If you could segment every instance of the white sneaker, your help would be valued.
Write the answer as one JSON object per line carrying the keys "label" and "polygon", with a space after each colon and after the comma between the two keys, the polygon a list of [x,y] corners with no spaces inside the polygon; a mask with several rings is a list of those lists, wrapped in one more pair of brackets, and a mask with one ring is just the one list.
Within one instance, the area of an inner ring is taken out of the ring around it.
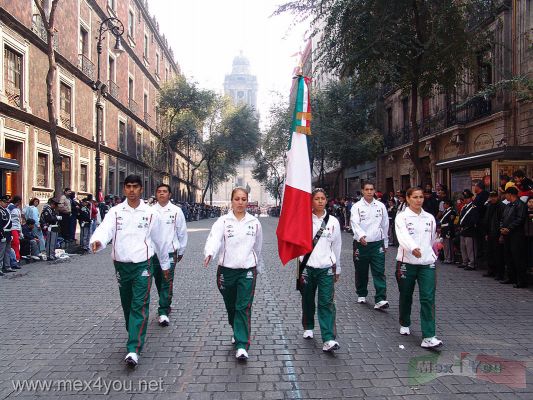
{"label": "white sneaker", "polygon": [[241,348],[242,349],[238,349],[236,353],[236,358],[240,360],[247,360],[248,358],[248,354],[246,350]]}
{"label": "white sneaker", "polygon": [[383,300],[374,305],[374,309],[383,310],[389,308],[389,302],[385,300]]}
{"label": "white sneaker", "polygon": [[235,339],[232,335],[231,339],[231,343],[234,344],[235,344]]}
{"label": "white sneaker", "polygon": [[358,297],[357,302],[357,303],[362,304],[366,304],[366,297]]}
{"label": "white sneaker", "polygon": [[32,254],[31,259],[36,260],[40,260],[42,259],[38,256],[33,255]]}
{"label": "white sneaker", "polygon": [[400,334],[402,335],[406,335],[404,336],[410,335],[410,329],[409,327],[405,327],[401,326],[400,329]]}
{"label": "white sneaker", "polygon": [[166,315],[162,315],[160,316],[159,317],[159,325],[163,327],[169,326],[169,319]]}
{"label": "white sneaker", "polygon": [[430,337],[432,338],[424,338],[421,344],[421,347],[426,348],[435,348],[440,346],[443,345],[443,342],[435,337]]}
{"label": "white sneaker", "polygon": [[311,330],[304,330],[303,337],[305,339],[312,339],[314,336],[313,331]]}
{"label": "white sneaker", "polygon": [[339,349],[340,348],[339,343],[333,340],[331,340],[324,343],[323,348],[322,350],[325,352],[331,352]]}
{"label": "white sneaker", "polygon": [[127,354],[124,360],[128,366],[133,367],[134,367],[138,365],[139,356],[137,354],[137,353],[132,352]]}

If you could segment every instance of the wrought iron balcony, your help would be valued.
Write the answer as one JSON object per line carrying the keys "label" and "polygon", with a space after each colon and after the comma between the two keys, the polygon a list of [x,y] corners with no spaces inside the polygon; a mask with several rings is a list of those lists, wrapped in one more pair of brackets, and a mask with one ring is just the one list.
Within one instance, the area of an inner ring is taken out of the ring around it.
{"label": "wrought iron balcony", "polygon": [[71,113],[64,111],[65,110],[60,110],[60,120],[63,127],[70,130],[72,126],[71,123]]}
{"label": "wrought iron balcony", "polygon": [[7,83],[5,87],[5,94],[10,105],[20,108],[21,106],[21,89],[17,88],[12,85],[8,83]]}
{"label": "wrought iron balcony", "polygon": [[129,98],[128,106],[129,110],[135,114],[137,114],[138,108],[138,103],[137,103],[131,98]]}
{"label": "wrought iron balcony", "polygon": [[119,91],[119,87],[114,81],[110,80],[108,80],[108,90],[110,95],[114,98],[118,100]]}
{"label": "wrought iron balcony", "polygon": [[88,77],[93,81],[95,80],[95,66],[93,62],[86,56],[83,54],[79,54],[79,61],[78,68]]}
{"label": "wrought iron balcony", "polygon": [[148,114],[145,110],[144,115],[144,122],[149,125],[150,124],[151,116],[152,115]]}

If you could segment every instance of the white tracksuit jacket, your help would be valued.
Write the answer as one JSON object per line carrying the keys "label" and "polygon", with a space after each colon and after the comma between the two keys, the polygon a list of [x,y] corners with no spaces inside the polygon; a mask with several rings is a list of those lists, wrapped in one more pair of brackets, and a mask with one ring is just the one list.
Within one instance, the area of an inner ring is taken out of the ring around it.
{"label": "white tracksuit jacket", "polygon": [[[340,224],[334,216],[330,215],[328,222],[321,236],[311,254],[307,263],[308,267],[319,268],[328,268],[335,264],[336,266],[336,274],[340,274],[341,270],[340,259],[341,248],[342,244]],[[326,215],[326,212],[322,217],[318,217],[314,214],[312,215],[313,221],[313,238],[320,228]],[[303,261],[304,256],[301,256],[299,261]]]}
{"label": "white tracksuit jacket", "polygon": [[261,253],[262,245],[262,228],[258,219],[248,213],[239,222],[231,210],[229,213],[220,217],[213,225],[205,245],[204,252],[205,257],[210,256],[213,258],[220,252],[218,264],[227,268],[238,269],[245,269],[256,267],[258,273],[262,272],[263,262]]}
{"label": "white tracksuit jacket", "polygon": [[139,206],[134,209],[128,205],[127,201],[113,207],[109,210],[101,224],[97,227],[90,240],[90,246],[98,240],[102,245],[101,249],[105,248],[109,242],[113,239],[112,257],[114,261],[132,263],[137,263],[149,260],[156,253],[162,269],[166,270],[170,268],[168,252],[163,250],[165,245],[163,225],[160,215],[157,211],[147,205],[141,200]]}
{"label": "white tracksuit jacket", "polygon": [[156,203],[152,208],[159,212],[162,222],[164,245],[163,250],[170,254],[177,251],[178,256],[184,254],[188,239],[186,221],[181,208],[169,202],[165,207],[161,206],[160,204]]}
{"label": "white tracksuit jacket", "polygon": [[[423,210],[418,215],[408,207],[405,211],[397,215],[395,221],[396,234],[398,239],[399,245],[396,259],[401,262],[417,265],[429,265],[434,264],[437,258],[433,250],[432,246],[436,239],[436,222],[434,216]],[[420,249],[422,254],[422,258],[417,258],[411,253],[416,247]]]}
{"label": "white tracksuit jacket", "polygon": [[388,236],[389,222],[387,209],[383,203],[374,199],[369,205],[363,197],[362,199],[353,205],[351,209],[350,224],[354,234],[354,240],[359,241],[363,237],[367,237],[364,239],[368,242],[376,242],[384,239],[384,247],[388,249]]}

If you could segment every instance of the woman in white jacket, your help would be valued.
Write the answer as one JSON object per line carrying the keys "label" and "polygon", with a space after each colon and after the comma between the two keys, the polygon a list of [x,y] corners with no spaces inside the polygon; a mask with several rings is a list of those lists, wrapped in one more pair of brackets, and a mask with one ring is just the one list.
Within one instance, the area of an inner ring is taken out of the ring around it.
{"label": "woman in white jacket", "polygon": [[223,297],[228,315],[228,320],[233,329],[232,343],[236,346],[236,359],[247,360],[250,342],[251,314],[256,282],[258,272],[261,272],[262,264],[261,250],[262,246],[262,229],[258,219],[246,212],[248,201],[248,194],[245,188],[237,187],[232,191],[231,198],[232,209],[227,214],[220,217],[213,226],[206,242],[204,251],[205,257],[204,264],[206,268],[210,261],[219,253],[217,276],[217,286]]}
{"label": "woman in white jacket", "polygon": [[302,323],[304,331],[303,335],[304,339],[313,339],[314,318],[316,306],[315,297],[318,288],[318,320],[320,327],[324,352],[331,352],[340,348],[339,344],[336,340],[336,330],[335,326],[336,310],[334,299],[334,285],[338,281],[341,270],[340,261],[341,245],[341,229],[338,221],[333,215],[328,215],[325,209],[327,202],[325,191],[319,187],[312,191],[313,223],[313,249],[310,254],[299,258],[300,263],[298,287],[302,296]]}
{"label": "woman in white jacket", "polygon": [[397,264],[396,277],[400,293],[399,309],[400,317],[400,335],[410,335],[412,296],[417,281],[419,288],[421,326],[423,339],[420,347],[433,348],[443,345],[442,341],[435,337],[435,301],[436,273],[435,262],[437,258],[432,247],[436,239],[436,222],[434,217],[421,208],[424,201],[423,190],[419,188],[410,188],[407,192],[407,200],[409,207],[403,212],[396,216],[395,224],[396,232],[399,244],[397,256]]}

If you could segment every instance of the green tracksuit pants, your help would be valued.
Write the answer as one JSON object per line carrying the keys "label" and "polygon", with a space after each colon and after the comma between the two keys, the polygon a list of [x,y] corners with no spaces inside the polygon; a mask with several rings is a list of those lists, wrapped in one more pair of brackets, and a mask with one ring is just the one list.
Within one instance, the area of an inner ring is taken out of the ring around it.
{"label": "green tracksuit pants", "polygon": [[316,304],[315,303],[315,296],[318,288],[318,320],[321,332],[323,342],[336,339],[336,328],[335,324],[336,314],[336,309],[334,299],[335,271],[333,267],[327,268],[317,268],[307,267],[302,271],[300,290],[302,297],[302,325],[304,330],[314,330]]}
{"label": "green tracksuit pants", "polygon": [[250,341],[252,305],[254,296],[257,276],[257,272],[255,267],[247,269],[233,269],[219,266],[217,273],[217,285],[220,292],[222,294],[228,315],[228,321],[233,329],[233,334],[235,341],[235,349],[249,349]]}
{"label": "green tracksuit pants", "polygon": [[174,253],[170,253],[169,256],[170,262],[169,279],[165,280],[158,258],[154,254],[152,265],[153,266],[152,271],[159,297],[158,316],[164,315],[167,316],[170,314],[173,295],[173,284],[175,269]]}
{"label": "green tracksuit pants", "polygon": [[383,240],[374,242],[368,242],[365,247],[356,241],[353,242],[356,292],[359,297],[366,297],[368,294],[368,277],[370,268],[375,289],[375,303],[386,299],[386,291],[385,264],[385,250]]}
{"label": "green tracksuit pants", "polygon": [[397,265],[396,277],[398,284],[400,294],[399,305],[399,321],[401,326],[408,327],[411,325],[411,314],[412,298],[416,282],[418,282],[419,290],[421,327],[423,338],[430,338],[435,336],[435,304],[436,274],[435,265],[416,265],[398,262]]}
{"label": "green tracksuit pants", "polygon": [[114,262],[119,289],[122,307],[126,324],[126,328],[128,332],[127,351],[139,354],[142,350],[144,343],[149,317],[149,309],[151,282],[152,278],[151,273],[151,260],[138,263],[132,263]]}

